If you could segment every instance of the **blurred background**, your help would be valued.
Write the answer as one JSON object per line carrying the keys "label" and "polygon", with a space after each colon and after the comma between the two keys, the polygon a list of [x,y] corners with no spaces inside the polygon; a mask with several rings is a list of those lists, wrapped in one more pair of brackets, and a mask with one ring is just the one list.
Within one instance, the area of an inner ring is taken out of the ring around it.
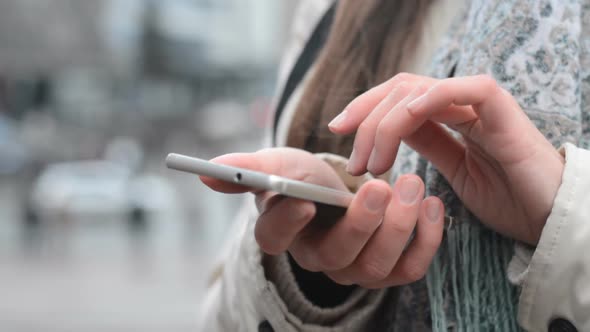
{"label": "blurred background", "polygon": [[269,126],[269,107],[273,93],[278,62],[289,27],[295,1],[253,0],[1,0],[0,5],[0,331],[192,331],[205,289],[208,271],[242,196],[220,195],[204,188],[196,177],[167,170],[162,162],[169,151],[207,158],[233,151],[253,151],[261,146],[262,136]]}

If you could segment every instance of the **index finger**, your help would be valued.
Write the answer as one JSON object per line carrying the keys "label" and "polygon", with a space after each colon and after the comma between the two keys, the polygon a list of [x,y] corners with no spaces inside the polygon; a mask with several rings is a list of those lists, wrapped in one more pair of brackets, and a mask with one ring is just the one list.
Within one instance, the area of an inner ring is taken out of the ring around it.
{"label": "index finger", "polygon": [[427,86],[431,86],[439,80],[429,77],[406,73],[400,73],[387,81],[376,86],[363,93],[357,97],[346,106],[344,111],[337,117],[333,121],[330,125],[330,130],[337,134],[348,134],[354,132],[359,126],[373,111],[391,91],[403,83],[407,83],[413,86],[420,84]]}
{"label": "index finger", "polygon": [[506,91],[502,89],[492,77],[485,75],[477,75],[479,76],[448,78],[435,85],[423,95],[407,105],[408,111],[415,116],[431,116],[452,105],[461,106],[471,106],[481,121],[481,125],[492,131],[504,131],[518,123],[523,117],[515,117],[515,110],[520,109],[516,101]]}

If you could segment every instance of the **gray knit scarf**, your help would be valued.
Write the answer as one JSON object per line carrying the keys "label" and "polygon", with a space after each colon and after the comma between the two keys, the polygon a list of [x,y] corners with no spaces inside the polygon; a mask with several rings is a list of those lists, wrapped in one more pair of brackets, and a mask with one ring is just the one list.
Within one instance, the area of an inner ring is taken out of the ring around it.
{"label": "gray knit scarf", "polygon": [[[473,0],[444,43],[434,62],[433,77],[446,77],[451,67],[456,67],[456,76],[487,73],[495,77],[500,84],[514,95],[533,122],[557,148],[568,141],[587,149],[590,145],[590,40],[590,0],[549,1],[503,0]],[[403,148],[393,175],[414,172],[423,177],[427,186],[427,194],[442,197],[451,220],[447,225],[442,245],[426,277],[426,282],[431,322],[433,331],[520,331],[516,320],[518,305],[518,288],[510,283],[506,277],[507,266],[513,254],[514,242],[487,229],[470,213],[465,209],[445,180],[431,164],[421,159],[408,149]]]}

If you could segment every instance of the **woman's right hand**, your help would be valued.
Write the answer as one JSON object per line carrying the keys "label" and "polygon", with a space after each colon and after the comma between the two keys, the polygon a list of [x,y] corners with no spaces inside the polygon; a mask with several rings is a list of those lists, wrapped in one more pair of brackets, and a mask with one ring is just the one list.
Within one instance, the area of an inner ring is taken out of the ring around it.
{"label": "woman's right hand", "polygon": [[[444,208],[442,202],[436,197],[424,198],[424,185],[420,178],[414,175],[405,175],[400,177],[392,189],[385,181],[371,180],[360,187],[344,216],[329,227],[316,227],[310,222],[316,214],[316,206],[311,202],[279,195],[275,193],[260,191],[206,177],[201,177],[203,182],[216,191],[227,193],[253,192],[256,196],[256,203],[260,214],[255,229],[256,239],[264,253],[278,255],[288,250],[299,265],[308,271],[321,271],[337,283],[345,285],[357,284],[367,288],[380,288],[410,283],[423,278],[442,239]],[[333,169],[327,163],[306,151],[290,148],[272,148],[253,153],[230,154],[215,158],[213,162],[240,167],[343,190],[347,190],[345,185]],[[416,233],[409,246],[405,248],[415,227]]]}

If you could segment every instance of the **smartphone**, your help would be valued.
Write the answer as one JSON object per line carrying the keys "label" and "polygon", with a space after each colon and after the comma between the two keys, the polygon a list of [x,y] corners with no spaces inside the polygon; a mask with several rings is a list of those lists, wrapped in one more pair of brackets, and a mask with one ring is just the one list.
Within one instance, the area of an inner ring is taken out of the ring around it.
{"label": "smartphone", "polygon": [[347,208],[352,200],[354,195],[352,193],[338,190],[331,188],[290,179],[283,177],[231,166],[218,164],[205,160],[178,154],[172,153],[166,157],[166,164],[168,168],[218,179],[223,181],[242,185],[253,188],[276,192],[283,195],[333,206]]}

